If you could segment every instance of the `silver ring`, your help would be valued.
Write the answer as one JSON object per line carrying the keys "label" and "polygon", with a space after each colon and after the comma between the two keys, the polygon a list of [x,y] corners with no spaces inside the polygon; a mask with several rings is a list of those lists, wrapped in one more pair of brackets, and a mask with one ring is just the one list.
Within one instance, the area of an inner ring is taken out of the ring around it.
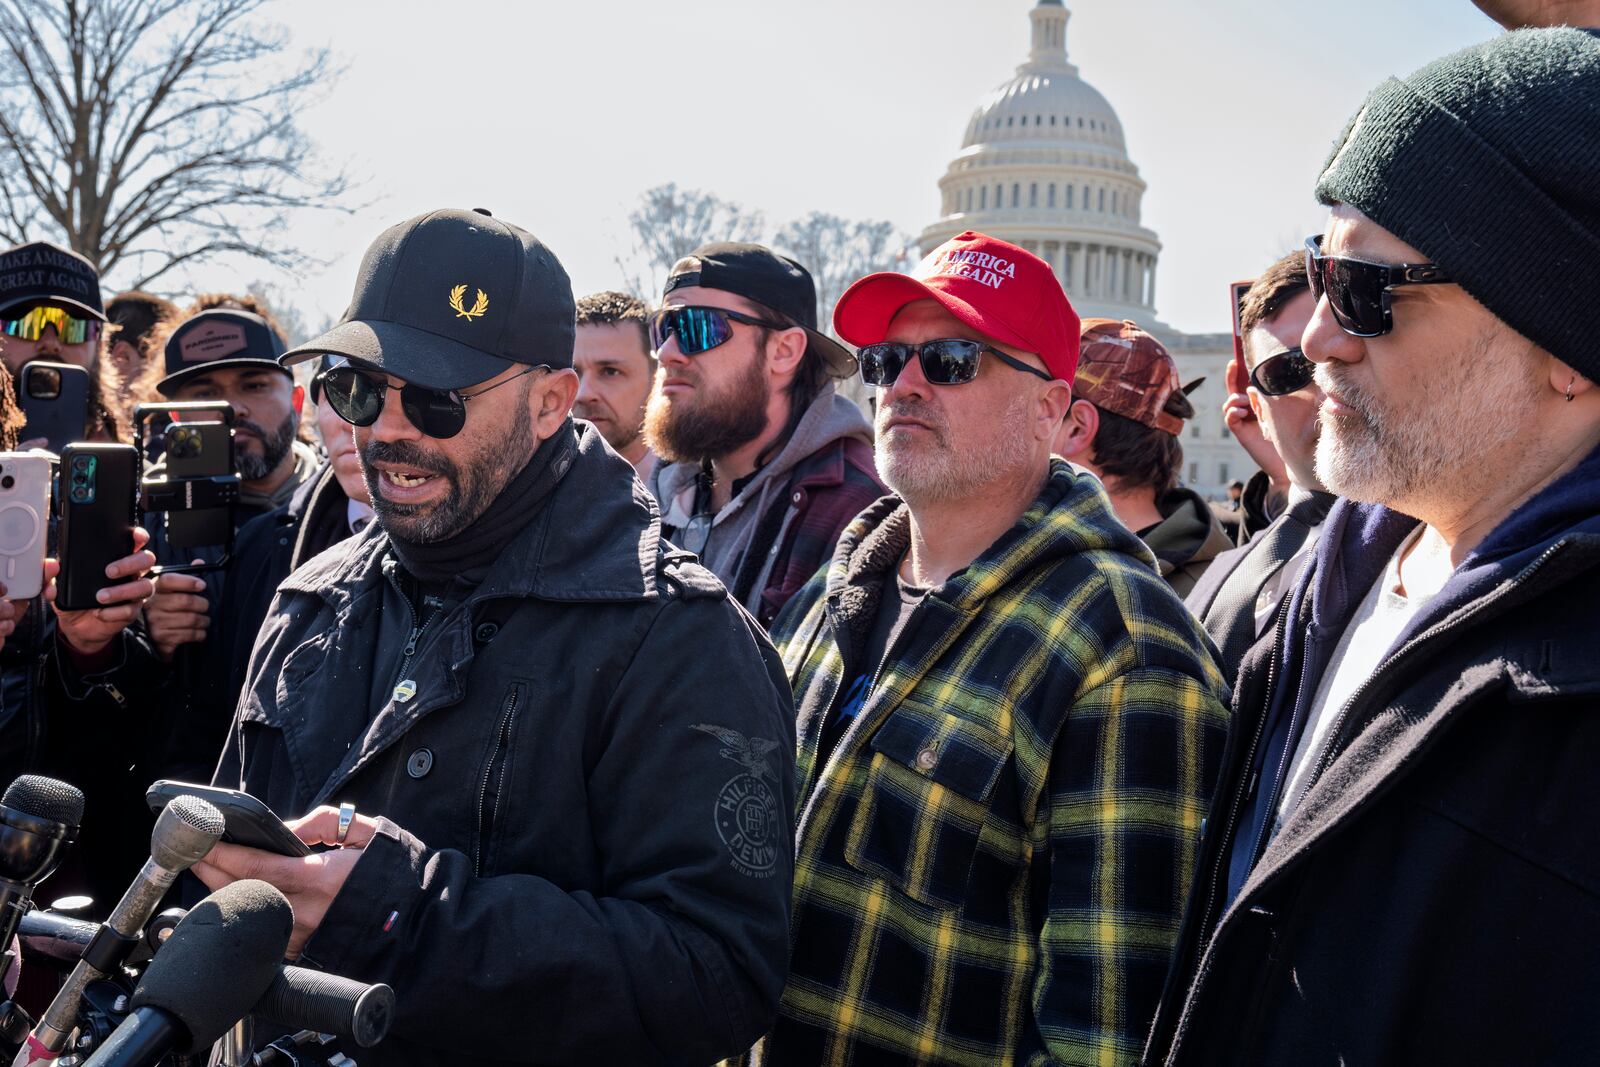
{"label": "silver ring", "polygon": [[355,817],[356,809],[354,804],[346,802],[340,804],[338,814],[338,823],[335,843],[341,846],[345,843],[349,830]]}

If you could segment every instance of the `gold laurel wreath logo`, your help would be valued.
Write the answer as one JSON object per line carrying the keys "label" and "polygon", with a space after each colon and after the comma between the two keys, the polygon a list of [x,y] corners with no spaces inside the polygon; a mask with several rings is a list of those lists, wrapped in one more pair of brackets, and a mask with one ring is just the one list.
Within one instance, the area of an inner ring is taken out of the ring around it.
{"label": "gold laurel wreath logo", "polygon": [[468,287],[463,284],[455,287],[450,291],[449,302],[450,306],[456,313],[456,317],[463,317],[470,321],[485,314],[489,304],[489,298],[482,289],[476,290],[476,298],[473,306],[469,309],[464,306],[464,296]]}

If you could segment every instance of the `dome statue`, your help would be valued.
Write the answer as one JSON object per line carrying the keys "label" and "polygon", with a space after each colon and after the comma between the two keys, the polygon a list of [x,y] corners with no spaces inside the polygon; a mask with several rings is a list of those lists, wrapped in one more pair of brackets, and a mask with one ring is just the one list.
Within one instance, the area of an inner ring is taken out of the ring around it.
{"label": "dome statue", "polygon": [[1154,321],[1156,265],[1161,246],[1156,234],[1140,225],[1141,201],[1147,186],[1128,155],[1121,122],[1105,96],[1082,79],[1067,55],[1066,32],[1070,13],[1060,1],[1041,0],[1031,12],[1031,48],[1027,59],[1010,79],[983,99],[968,123],[961,151],[940,181],[942,217],[924,230],[917,241],[923,254],[965,229],[975,229],[1015,243],[1051,263],[1075,307],[1084,315],[1129,318],[1161,328]]}

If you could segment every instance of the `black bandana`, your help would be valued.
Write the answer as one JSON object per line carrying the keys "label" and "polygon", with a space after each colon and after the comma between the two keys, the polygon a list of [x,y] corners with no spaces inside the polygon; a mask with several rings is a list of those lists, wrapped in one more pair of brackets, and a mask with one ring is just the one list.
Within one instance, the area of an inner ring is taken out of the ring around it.
{"label": "black bandana", "polygon": [[472,588],[480,583],[508,544],[538,515],[553,488],[572,466],[577,450],[575,430],[570,419],[537,449],[523,469],[509,481],[481,516],[452,538],[428,543],[404,541],[390,533],[393,550],[404,569],[428,589],[446,589],[460,581]]}

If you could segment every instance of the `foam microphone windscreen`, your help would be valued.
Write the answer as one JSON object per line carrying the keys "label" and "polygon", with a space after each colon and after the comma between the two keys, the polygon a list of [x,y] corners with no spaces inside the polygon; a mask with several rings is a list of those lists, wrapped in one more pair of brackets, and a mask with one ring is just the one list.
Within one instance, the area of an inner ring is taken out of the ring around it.
{"label": "foam microphone windscreen", "polygon": [[43,819],[77,828],[81,823],[85,802],[84,794],[76,787],[62,781],[37,775],[25,774],[16,778],[0,797],[0,805]]}
{"label": "foam microphone windscreen", "polygon": [[181,1052],[192,1055],[208,1048],[252,1009],[266,991],[282,963],[293,923],[292,907],[280,891],[263,881],[243,880],[215,891],[187,914],[149,964],[131,1000],[132,1007],[152,1006],[169,1012],[183,1024],[189,1040],[178,1047]]}

